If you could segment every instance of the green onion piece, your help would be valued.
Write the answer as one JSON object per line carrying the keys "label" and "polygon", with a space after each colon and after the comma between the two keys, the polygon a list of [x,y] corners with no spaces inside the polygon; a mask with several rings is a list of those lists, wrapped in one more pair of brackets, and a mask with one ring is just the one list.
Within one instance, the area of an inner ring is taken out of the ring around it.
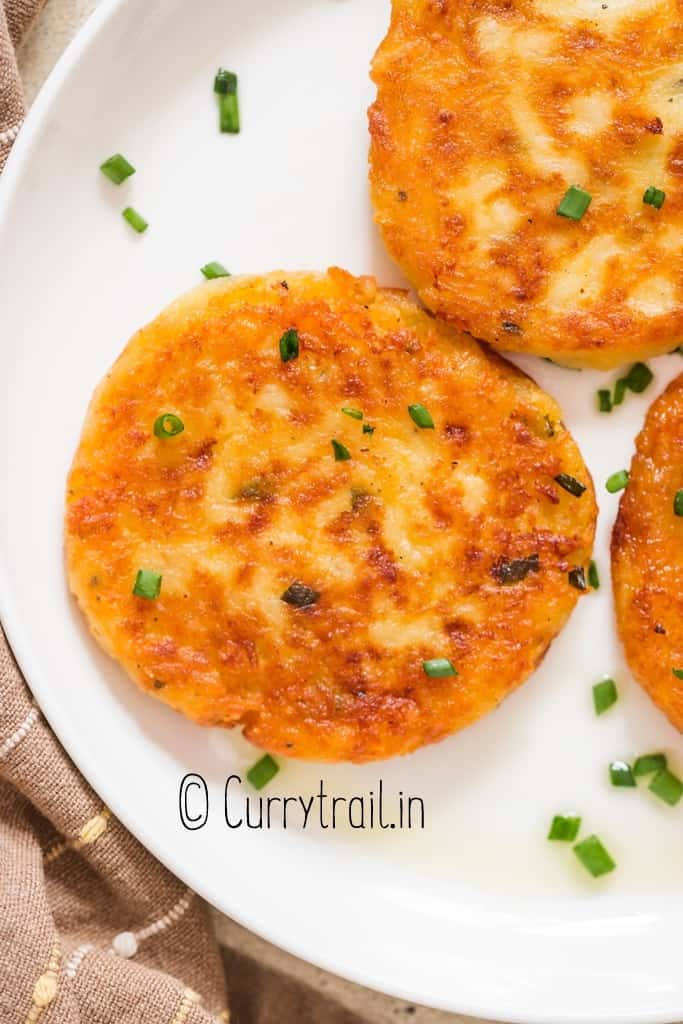
{"label": "green onion piece", "polygon": [[579,222],[590,206],[592,198],[589,193],[577,186],[571,186],[567,191],[556,211],[559,216],[565,217]]}
{"label": "green onion piece", "polygon": [[581,821],[580,817],[571,815],[567,816],[561,815],[557,815],[553,817],[547,839],[568,842],[573,842],[576,838],[580,829]]}
{"label": "green onion piece", "polygon": [[591,835],[577,844],[573,848],[576,855],[580,861],[593,877],[599,877],[611,871],[617,866],[600,840],[596,835]]}
{"label": "green onion piece", "polygon": [[335,439],[332,439],[331,444],[333,449],[335,461],[347,461],[351,459],[351,453],[343,444]]}
{"label": "green onion piece", "polygon": [[135,173],[135,168],[120,154],[115,154],[100,165],[101,172],[111,181],[116,185],[120,185],[129,177]]}
{"label": "green onion piece", "polygon": [[505,560],[498,561],[492,568],[491,572],[494,578],[503,585],[509,585],[523,581],[531,572],[537,572],[541,570],[539,554],[533,554],[525,558],[517,559],[509,561]]}
{"label": "green onion piece", "polygon": [[633,773],[635,777],[641,777],[658,772],[667,768],[667,759],[663,752],[639,756],[636,760],[633,767]]}
{"label": "green onion piece", "polygon": [[157,418],[154,424],[153,429],[154,434],[160,438],[167,438],[175,436],[183,432],[184,428],[184,423],[178,416],[172,413],[164,413]]}
{"label": "green onion piece", "polygon": [[266,786],[278,773],[280,769],[278,764],[270,754],[266,754],[247,771],[247,778],[255,790],[260,790]]}
{"label": "green onion piece", "polygon": [[237,90],[237,75],[234,73],[220,67],[214,79],[214,92],[219,95],[234,94]]}
{"label": "green onion piece", "polygon": [[601,715],[616,703],[618,699],[618,694],[616,684],[611,678],[608,678],[594,685],[592,689],[594,706],[597,715]]}
{"label": "green onion piece", "polygon": [[564,473],[562,473],[554,477],[555,481],[564,489],[569,493],[578,498],[579,498],[586,492],[586,487],[573,477]]}
{"label": "green onion piece", "polygon": [[363,423],[363,434],[372,435],[376,428],[367,423]]}
{"label": "green onion piece", "polygon": [[679,490],[676,494],[674,498],[673,509],[674,507],[674,514],[679,517],[683,517],[683,490]]}
{"label": "green onion piece", "polygon": [[299,608],[309,607],[317,602],[321,596],[320,592],[299,581],[294,581],[285,591],[281,596],[282,601],[294,607]]}
{"label": "green onion piece", "polygon": [[621,761],[615,761],[610,764],[609,769],[610,777],[612,785],[618,787],[627,787],[632,788],[636,786],[636,781],[631,767],[628,763]]}
{"label": "green onion piece", "polygon": [[299,337],[296,329],[288,329],[281,337],[279,343],[279,349],[282,362],[286,363],[299,357]]}
{"label": "green onion piece", "polygon": [[618,406],[622,404],[626,393],[626,378],[621,378],[616,381],[614,390],[613,403],[614,406]]}
{"label": "green onion piece", "polygon": [[621,470],[611,475],[606,482],[606,488],[609,493],[614,494],[624,489],[627,485],[629,481],[629,472],[626,470]]}
{"label": "green onion piece", "polygon": [[408,406],[408,411],[411,418],[416,425],[422,429],[434,429],[434,422],[431,415],[424,405],[418,403]]}
{"label": "green onion piece", "polygon": [[219,124],[221,133],[239,134],[240,130],[240,123],[238,101],[236,93],[219,96]]}
{"label": "green onion piece", "polygon": [[442,678],[459,675],[457,671],[450,660],[445,658],[437,658],[423,662],[423,669],[425,674],[432,678]]}
{"label": "green onion piece", "polygon": [[148,222],[136,211],[131,207],[127,207],[122,212],[122,216],[133,229],[138,233],[144,233],[148,227]]}
{"label": "green onion piece", "polygon": [[652,780],[648,788],[657,797],[671,806],[675,806],[680,800],[683,795],[683,782],[666,768],[659,770]]}
{"label": "green onion piece", "polygon": [[654,378],[652,371],[645,363],[639,362],[632,366],[624,379],[626,387],[634,393],[640,394],[647,388]]}
{"label": "green onion piece", "polygon": [[361,410],[349,407],[342,407],[341,412],[346,415],[350,417],[359,421],[363,419],[363,413]]}
{"label": "green onion piece", "polygon": [[160,594],[162,579],[162,575],[154,571],[150,570],[142,569],[138,570],[132,593],[136,596],[147,599],[156,599]]}
{"label": "green onion piece", "polygon": [[220,262],[212,261],[201,268],[201,272],[206,279],[209,280],[231,276],[230,273]]}
{"label": "green onion piece", "polygon": [[600,588],[600,581],[598,568],[595,561],[591,559],[588,572],[588,583],[592,589],[597,590]]}
{"label": "green onion piece", "polygon": [[584,567],[576,567],[568,572],[568,581],[575,589],[583,591],[587,590],[587,585],[585,575]]}
{"label": "green onion piece", "polygon": [[649,186],[646,190],[643,197],[643,203],[659,209],[663,206],[666,196],[665,192],[653,186]]}
{"label": "green onion piece", "polygon": [[682,680],[683,680],[683,669],[678,668],[674,668],[673,670],[672,668],[672,673],[677,679]]}
{"label": "green onion piece", "polygon": [[607,413],[611,412],[613,407],[611,393],[609,390],[601,389],[597,391],[598,401],[598,408],[601,413]]}

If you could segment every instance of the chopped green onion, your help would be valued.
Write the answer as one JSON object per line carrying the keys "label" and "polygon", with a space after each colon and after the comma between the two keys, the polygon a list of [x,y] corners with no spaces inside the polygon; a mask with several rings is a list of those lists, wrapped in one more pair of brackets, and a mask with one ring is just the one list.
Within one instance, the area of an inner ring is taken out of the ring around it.
{"label": "chopped green onion", "polygon": [[627,384],[625,378],[619,378],[615,384],[613,402],[614,407],[622,404],[625,396]]}
{"label": "chopped green onion", "polygon": [[281,596],[282,601],[297,608],[307,607],[316,603],[319,599],[321,595],[318,591],[298,581],[294,581]]}
{"label": "chopped green onion", "polygon": [[120,185],[129,177],[135,173],[135,168],[120,154],[115,154],[100,165],[101,172],[111,181],[116,185]]}
{"label": "chopped green onion", "polygon": [[565,473],[561,473],[554,477],[556,483],[569,493],[578,498],[582,496],[586,490],[586,487],[573,477]]}
{"label": "chopped green onion", "polygon": [[142,569],[138,570],[132,593],[136,596],[148,599],[156,599],[160,594],[162,579],[162,575],[154,571],[150,570]]}
{"label": "chopped green onion", "polygon": [[592,689],[594,706],[597,715],[601,715],[616,703],[618,699],[618,692],[615,682],[610,678],[608,678],[594,685]]}
{"label": "chopped green onion", "polygon": [[345,445],[335,439],[332,439],[331,444],[333,449],[335,461],[347,461],[351,459],[351,453]]}
{"label": "chopped green onion", "polygon": [[363,433],[365,434],[372,435],[376,428],[367,423],[363,423]]}
{"label": "chopped green onion", "polygon": [[610,764],[609,769],[611,782],[613,786],[620,787],[627,787],[631,788],[636,786],[636,781],[631,767],[628,763],[621,761],[615,761]]}
{"label": "chopped green onion", "polygon": [[674,498],[673,509],[674,507],[674,514],[679,517],[683,517],[683,490],[679,490],[676,494]]}
{"label": "chopped green onion", "polygon": [[503,560],[495,564],[492,570],[492,574],[502,585],[508,585],[523,581],[531,572],[536,572],[540,571],[540,562],[538,554],[533,554],[528,557],[509,561]]}
{"label": "chopped green onion", "polygon": [[172,413],[164,413],[157,418],[154,424],[153,429],[154,434],[160,438],[167,438],[175,436],[183,432],[184,428],[184,423],[178,416]]}
{"label": "chopped green onion", "polygon": [[350,417],[359,421],[363,419],[363,413],[361,410],[349,407],[342,407],[341,412],[346,415]]}
{"label": "chopped green onion", "polygon": [[665,754],[658,753],[639,756],[636,760],[633,767],[633,773],[635,777],[640,777],[658,772],[667,768],[667,759]]}
{"label": "chopped green onion", "polygon": [[683,669],[678,668],[674,668],[673,670],[672,668],[672,674],[677,678],[680,680],[683,680]]}
{"label": "chopped green onion", "polygon": [[572,220],[579,221],[587,211],[593,199],[589,193],[577,186],[571,186],[567,191],[556,211],[558,215]]}
{"label": "chopped green onion", "polygon": [[591,835],[577,844],[573,848],[576,855],[580,861],[593,877],[599,877],[610,872],[617,866],[600,840],[596,835]]}
{"label": "chopped green onion", "polygon": [[649,186],[646,190],[643,197],[643,203],[659,209],[663,206],[666,196],[665,192],[653,186]]}
{"label": "chopped green onion", "polygon": [[652,371],[645,363],[639,362],[632,366],[624,379],[626,387],[634,393],[640,394],[647,388],[654,378]]}
{"label": "chopped green onion", "polygon": [[675,775],[665,768],[657,772],[648,787],[650,791],[660,799],[671,806],[675,806],[680,800],[683,795],[683,782]]}
{"label": "chopped green onion", "polygon": [[431,415],[424,405],[418,403],[408,406],[408,411],[413,422],[421,429],[434,429],[434,422]]}
{"label": "chopped green onion", "polygon": [[230,273],[220,262],[212,261],[201,268],[201,272],[207,280],[211,280],[223,277],[227,277],[231,276]]}
{"label": "chopped green onion", "polygon": [[611,393],[609,390],[601,389],[597,391],[598,401],[598,408],[601,413],[608,413],[612,411],[612,402]]}
{"label": "chopped green onion", "polygon": [[131,207],[127,207],[122,212],[122,216],[133,229],[138,233],[142,233],[146,231],[148,227],[148,222],[136,211]]}
{"label": "chopped green onion", "polygon": [[629,472],[626,470],[621,470],[611,475],[606,482],[606,488],[609,493],[614,494],[624,489],[627,485],[629,481]]}
{"label": "chopped green onion", "polygon": [[296,329],[288,329],[281,337],[279,343],[279,349],[282,362],[286,363],[299,357],[299,337]]}
{"label": "chopped green onion", "polygon": [[423,669],[425,674],[432,678],[442,678],[459,675],[457,671],[450,660],[445,658],[437,658],[423,662]]}
{"label": "chopped green onion", "polygon": [[566,816],[562,815],[556,815],[553,818],[547,838],[549,840],[572,842],[576,839],[581,825],[581,818],[573,815]]}
{"label": "chopped green onion", "polygon": [[255,790],[260,790],[266,786],[278,773],[280,769],[278,764],[270,754],[266,754],[247,771],[247,778]]}
{"label": "chopped green onion", "polygon": [[220,68],[215,77],[214,84],[214,92],[219,96],[220,129],[221,133],[240,133],[240,123],[237,93],[237,76],[233,73]]}
{"label": "chopped green onion", "polygon": [[582,567],[576,567],[568,572],[568,580],[571,586],[578,590],[583,591],[587,590],[587,587],[584,568]]}
{"label": "chopped green onion", "polygon": [[591,559],[588,572],[588,583],[592,589],[597,590],[600,588],[600,581],[598,568],[595,561]]}

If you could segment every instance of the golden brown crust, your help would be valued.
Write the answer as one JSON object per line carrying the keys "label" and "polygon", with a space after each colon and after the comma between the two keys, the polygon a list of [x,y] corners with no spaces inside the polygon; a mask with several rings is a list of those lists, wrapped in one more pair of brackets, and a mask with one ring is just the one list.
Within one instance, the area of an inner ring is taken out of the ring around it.
{"label": "golden brown crust", "polygon": [[612,575],[618,628],[628,663],[636,679],[677,728],[683,732],[683,681],[673,674],[674,669],[683,670],[683,519],[674,514],[674,497],[683,487],[683,379],[682,375],[675,379],[651,407],[636,443],[636,450],[631,466],[629,483],[622,496],[612,538]]}
{"label": "golden brown crust", "polygon": [[[372,193],[378,222],[388,248],[430,309],[451,323],[500,348],[548,356],[565,363],[606,368],[673,349],[683,336],[683,9],[682,0],[623,0],[603,5],[593,0],[560,3],[556,0],[394,0],[390,29],[373,62],[378,99],[370,111]],[[594,196],[591,207],[579,223],[556,216],[556,208],[569,185],[578,185]],[[644,190],[652,184],[668,193],[661,211],[643,204]]]}
{"label": "golden brown crust", "polygon": [[[94,396],[68,483],[67,550],[70,584],[98,640],[142,687],[202,724],[242,725],[247,738],[276,753],[319,760],[367,760],[405,753],[467,725],[495,706],[533,670],[575,604],[579,592],[568,584],[567,570],[590,559],[596,506],[588,472],[555,404],[525,375],[419,310],[402,292],[379,290],[374,280],[331,269],[326,275],[284,274],[210,282],[180,300],[133,338]],[[138,567],[163,573],[161,595],[153,602],[130,594]],[[499,583],[502,562],[538,555],[539,567],[514,586]],[[322,595],[312,607],[295,609],[280,599],[293,581],[301,581]],[[180,414],[186,430],[170,440],[154,438],[151,425],[162,411]],[[284,364],[279,357],[278,338],[290,327],[300,332],[300,358]],[[427,678],[422,661],[450,657],[460,672],[456,678]],[[429,408],[436,429],[417,429],[406,408],[417,401]],[[579,500],[553,482],[561,471],[576,477],[589,488]],[[334,461],[331,439],[348,446],[350,461]],[[363,410],[363,423],[340,413],[345,405]]]}

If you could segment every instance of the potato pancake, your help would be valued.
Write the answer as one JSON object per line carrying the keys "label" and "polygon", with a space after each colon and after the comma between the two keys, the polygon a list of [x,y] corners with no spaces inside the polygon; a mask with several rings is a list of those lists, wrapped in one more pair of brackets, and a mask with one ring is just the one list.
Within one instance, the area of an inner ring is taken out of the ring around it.
{"label": "potato pancake", "polygon": [[683,378],[681,374],[651,406],[637,441],[628,484],[622,496],[612,538],[612,574],[618,629],[629,666],[634,676],[676,728],[683,732],[683,462],[681,457],[683,438]]}
{"label": "potato pancake", "polygon": [[518,370],[422,311],[401,291],[379,289],[374,279],[332,269],[326,274],[298,273],[224,279],[207,283],[179,300],[133,338],[94,396],[68,482],[67,551],[70,584],[97,640],[144,689],[203,725],[241,726],[248,739],[274,753],[307,759],[363,761],[405,753],[460,729],[493,708],[532,672],[576,603],[591,550],[596,509],[591,479],[554,401]]}
{"label": "potato pancake", "polygon": [[388,248],[426,304],[437,315],[497,347],[549,357],[568,365],[606,368],[671,350],[683,339],[683,7],[681,0],[571,0],[393,0],[392,25],[372,64],[378,99],[370,111],[372,192],[378,223]]}

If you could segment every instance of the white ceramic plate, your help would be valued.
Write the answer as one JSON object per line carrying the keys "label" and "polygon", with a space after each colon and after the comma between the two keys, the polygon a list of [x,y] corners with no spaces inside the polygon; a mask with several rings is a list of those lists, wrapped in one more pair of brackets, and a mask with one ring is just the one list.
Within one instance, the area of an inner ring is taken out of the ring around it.
{"label": "white ceramic plate", "polygon": [[[678,355],[655,362],[656,384],[608,418],[593,411],[599,375],[560,370],[540,361],[521,361],[559,400],[597,480],[601,506],[597,556],[605,587],[584,601],[536,676],[496,713],[458,737],[407,758],[363,767],[287,764],[268,793],[316,793],[321,777],[329,794],[362,794],[378,786],[424,798],[426,831],[323,829],[228,830],[223,819],[223,781],[255,760],[255,751],[237,736],[200,730],[139,693],[93,645],[66,592],[62,561],[62,503],[65,476],[92,389],[132,333],[178,293],[200,281],[199,266],[218,258],[234,271],[318,268],[334,263],[399,284],[373,229],[366,189],[368,62],[388,20],[389,0],[206,0],[201,4],[121,0],[101,8],[63,59],[36,103],[2,180],[0,212],[0,306],[3,390],[0,412],[0,521],[2,613],[18,658],[47,716],[72,756],[111,808],[160,859],[215,905],[284,948],[359,982],[433,1006],[512,1021],[671,1022],[683,1016],[679,939],[683,907],[683,812],[660,805],[645,791],[615,791],[607,782],[607,762],[662,747],[683,771],[681,741],[629,678],[614,638],[606,545],[618,500],[603,491],[606,475],[626,465],[647,404],[683,363]],[[618,871],[598,883],[585,876],[570,850],[544,840],[551,815],[573,807],[600,834],[618,861]],[[237,138],[218,134],[211,78],[220,63],[240,72],[243,131]],[[178,818],[178,782],[187,771],[201,772],[210,787],[211,813],[205,829],[186,832]],[[600,721],[591,711],[591,685],[604,673],[616,675],[621,703]],[[139,172],[119,190],[98,173],[99,162],[114,151],[126,153]],[[147,235],[136,237],[119,216],[129,202],[151,221]]]}

